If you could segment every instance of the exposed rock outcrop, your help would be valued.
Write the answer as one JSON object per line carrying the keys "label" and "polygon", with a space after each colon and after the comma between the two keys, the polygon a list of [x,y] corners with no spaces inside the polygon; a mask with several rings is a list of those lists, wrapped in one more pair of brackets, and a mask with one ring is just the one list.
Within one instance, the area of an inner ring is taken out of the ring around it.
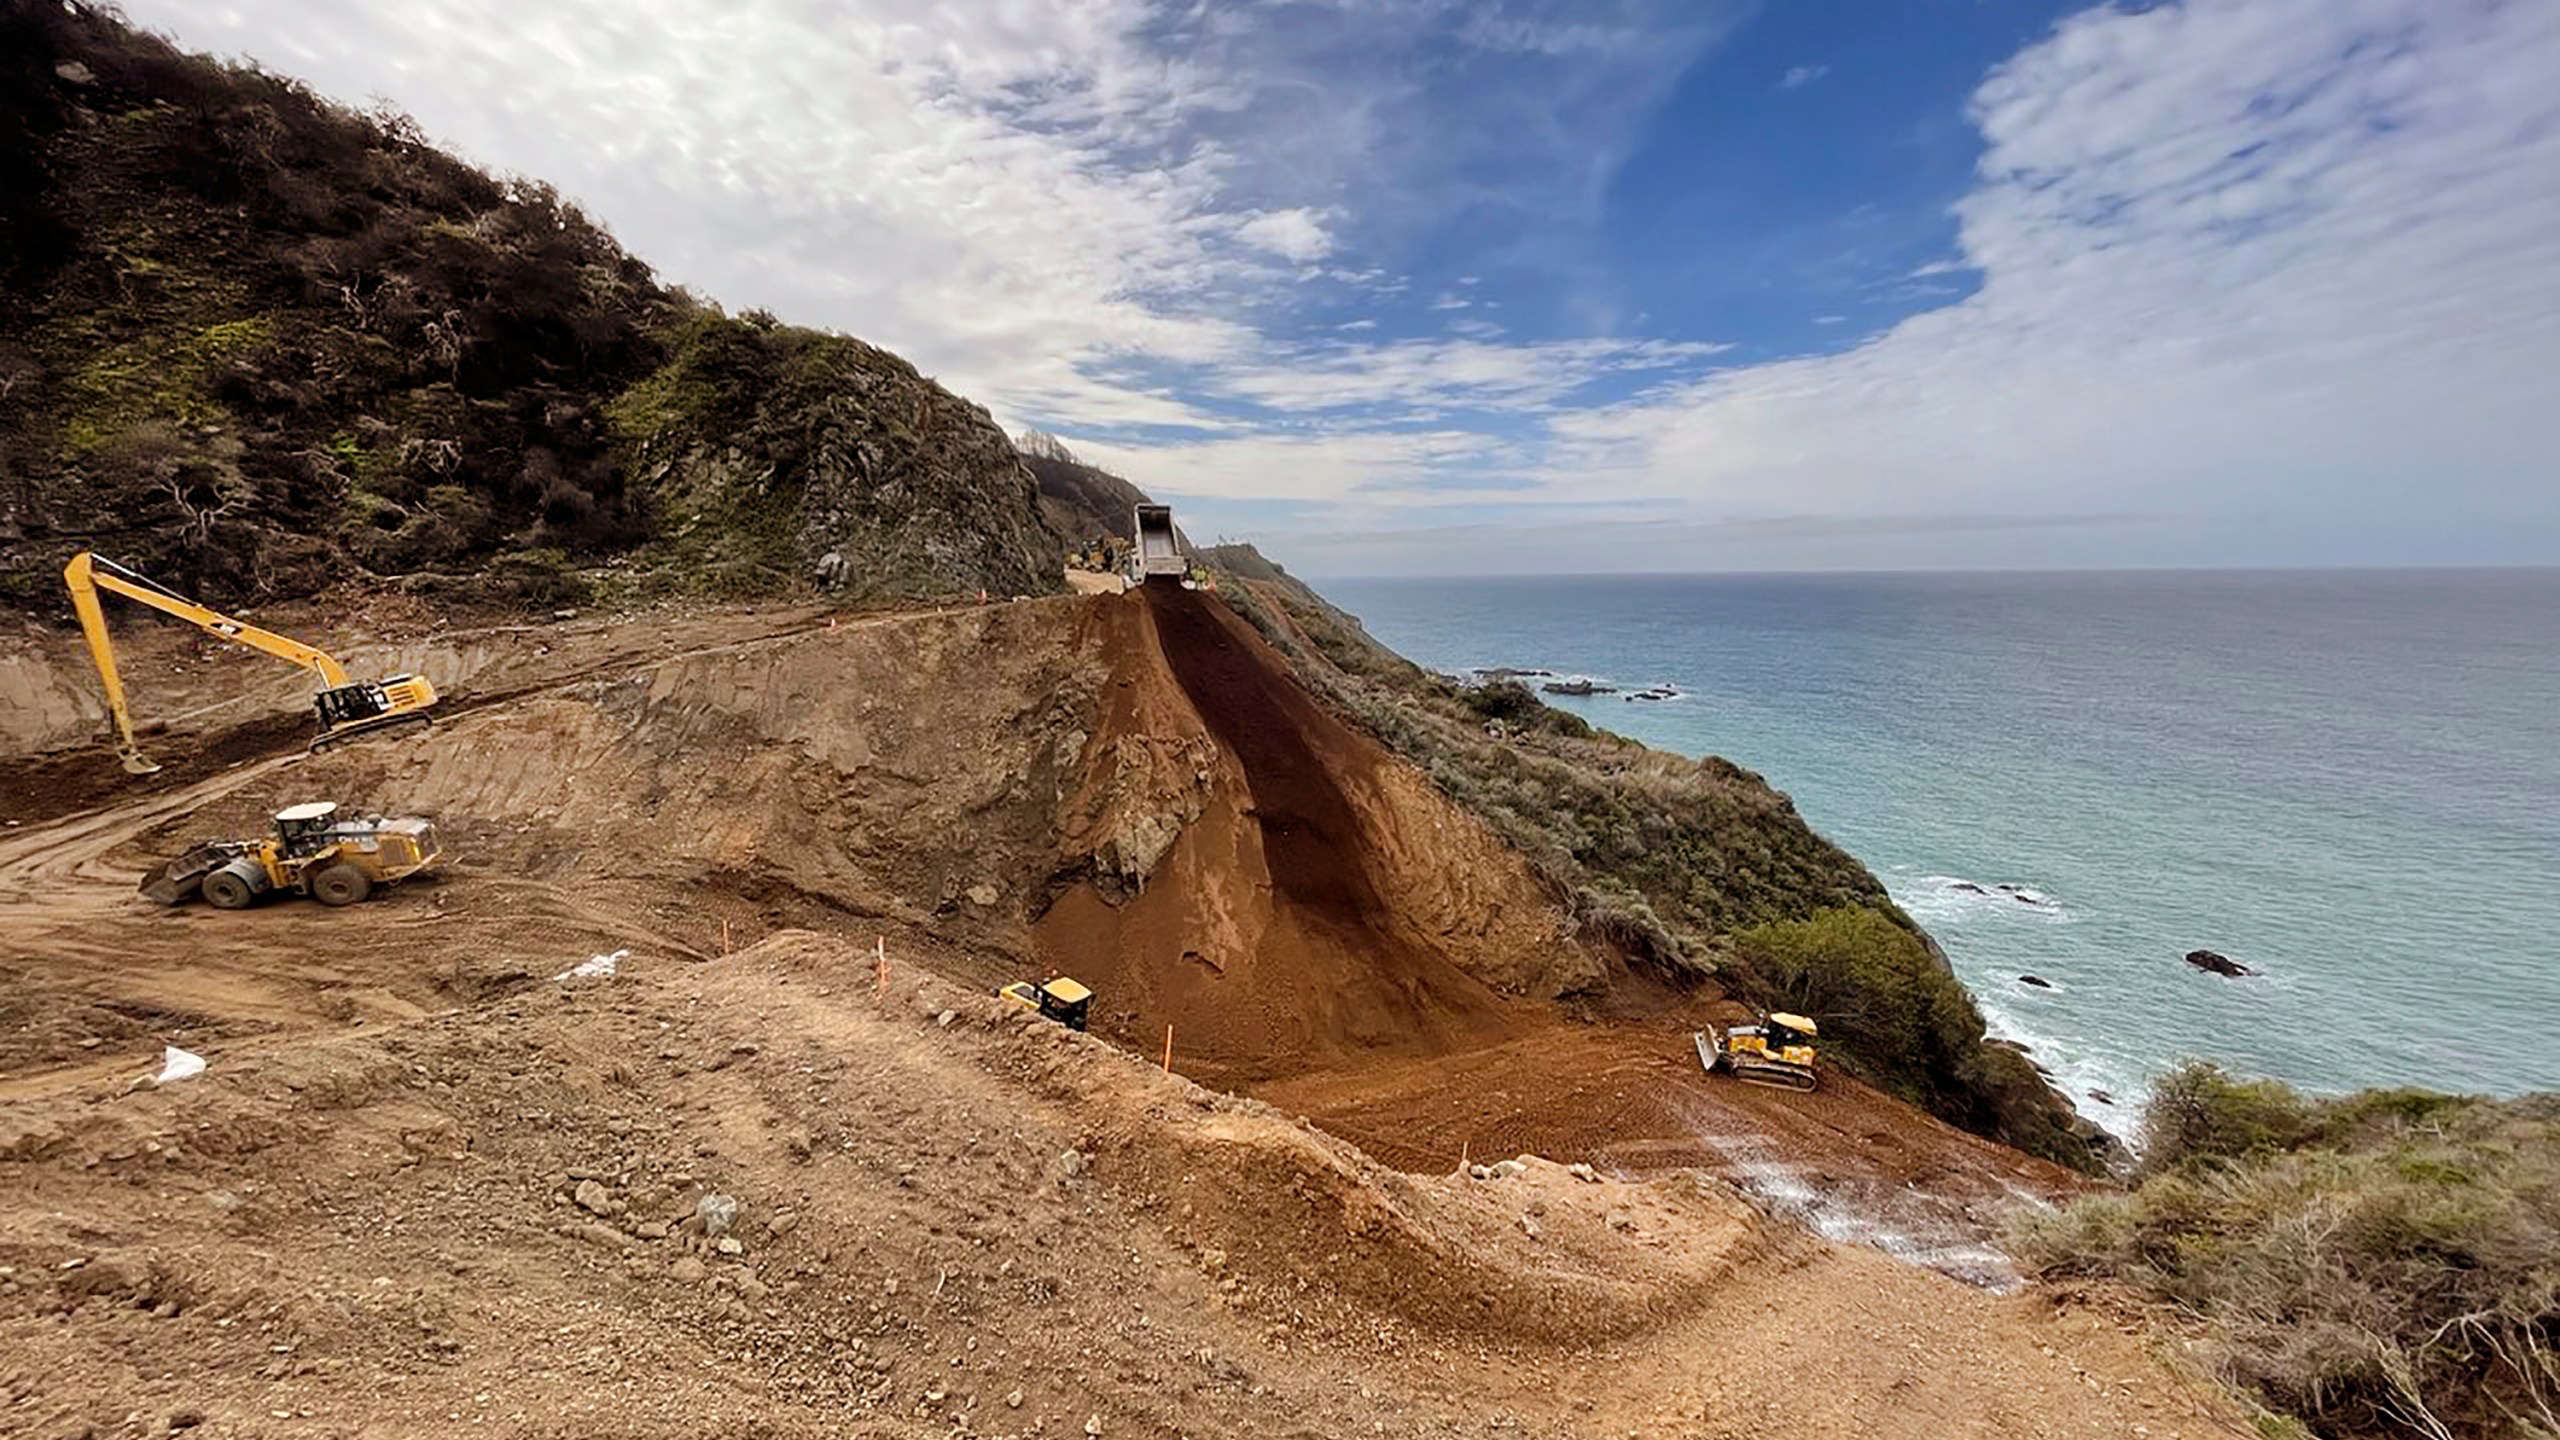
{"label": "exposed rock outcrop", "polygon": [[2227,977],[2238,978],[2253,976],[2259,972],[2218,952],[2207,949],[2196,949],[2183,956],[2185,963],[2194,968]]}

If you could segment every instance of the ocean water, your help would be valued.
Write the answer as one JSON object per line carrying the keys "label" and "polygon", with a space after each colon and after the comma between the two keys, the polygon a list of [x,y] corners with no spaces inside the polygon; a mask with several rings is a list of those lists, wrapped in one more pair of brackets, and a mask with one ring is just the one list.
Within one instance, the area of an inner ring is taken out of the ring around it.
{"label": "ocean water", "polygon": [[[2399,1083],[2498,1093],[2560,1088],[2560,571],[2302,571],[1326,580],[1319,587],[1400,653],[1445,672],[1502,664],[1680,691],[1671,701],[1546,697],[1599,725],[1670,751],[1724,754],[1790,794],[1813,825],[1864,861],[1940,941],[1997,1032],[2022,1041],[2101,1123],[2132,1124],[2150,1079],[2189,1055],[2325,1092]],[[2190,969],[2182,955],[2213,948],[2263,973],[2236,981]]]}

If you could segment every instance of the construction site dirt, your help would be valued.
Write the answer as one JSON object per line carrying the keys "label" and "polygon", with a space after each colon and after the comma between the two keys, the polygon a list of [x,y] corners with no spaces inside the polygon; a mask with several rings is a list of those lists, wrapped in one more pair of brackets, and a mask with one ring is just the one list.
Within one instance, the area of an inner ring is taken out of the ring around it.
{"label": "construction site dirt", "polygon": [[[1324,709],[1216,598],[1161,583],[1133,593],[858,615],[769,606],[462,628],[404,612],[349,648],[374,668],[429,673],[448,698],[437,725],[306,755],[292,681],[220,662],[166,626],[137,632],[126,666],[161,774],[117,772],[65,636],[29,634],[0,657],[0,1428],[26,1434],[768,1433],[773,1434],[1597,1434],[2111,1436],[2227,1433],[2235,1416],[2175,1363],[2179,1345],[2098,1298],[2017,1289],[1989,1241],[2002,1215],[2082,1183],[1835,1074],[1804,1096],[1704,1076],[1687,1039],[1723,1002],[1659,982],[1578,934],[1523,860],[1414,771]],[[257,833],[280,806],[310,799],[434,819],[448,859],[363,905],[158,906],[135,893],[136,876],[197,838]],[[1094,987],[1091,1036],[997,1002],[994,987],[1051,968]],[[151,1086],[165,1045],[206,1058],[195,1078]]]}

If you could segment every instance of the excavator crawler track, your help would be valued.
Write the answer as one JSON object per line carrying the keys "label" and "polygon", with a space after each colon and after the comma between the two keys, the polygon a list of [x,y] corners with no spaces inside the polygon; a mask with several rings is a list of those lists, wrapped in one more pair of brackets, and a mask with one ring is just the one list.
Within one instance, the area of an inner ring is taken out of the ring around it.
{"label": "excavator crawler track", "polygon": [[308,747],[309,752],[315,754],[325,753],[341,744],[363,739],[369,736],[415,724],[433,725],[433,716],[424,712],[412,711],[344,725],[312,740]]}

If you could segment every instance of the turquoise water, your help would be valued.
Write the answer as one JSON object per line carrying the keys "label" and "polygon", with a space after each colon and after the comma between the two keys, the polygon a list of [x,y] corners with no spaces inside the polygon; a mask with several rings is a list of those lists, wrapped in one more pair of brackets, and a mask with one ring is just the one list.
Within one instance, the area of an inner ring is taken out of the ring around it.
{"label": "turquoise water", "polygon": [[[2406,1083],[2496,1093],[2560,1085],[2560,571],[1755,576],[1322,581],[1320,587],[1396,650],[1443,671],[1504,664],[1681,691],[1667,702],[1547,697],[1595,723],[1667,750],[1727,755],[1789,793],[1815,826],[1865,861],[1941,942],[1998,1031],[2022,1041],[2101,1122],[2130,1123],[2150,1077],[2190,1054],[2323,1091]],[[2180,958],[2194,948],[2216,949],[2264,973],[2236,981],[2192,970]]]}

